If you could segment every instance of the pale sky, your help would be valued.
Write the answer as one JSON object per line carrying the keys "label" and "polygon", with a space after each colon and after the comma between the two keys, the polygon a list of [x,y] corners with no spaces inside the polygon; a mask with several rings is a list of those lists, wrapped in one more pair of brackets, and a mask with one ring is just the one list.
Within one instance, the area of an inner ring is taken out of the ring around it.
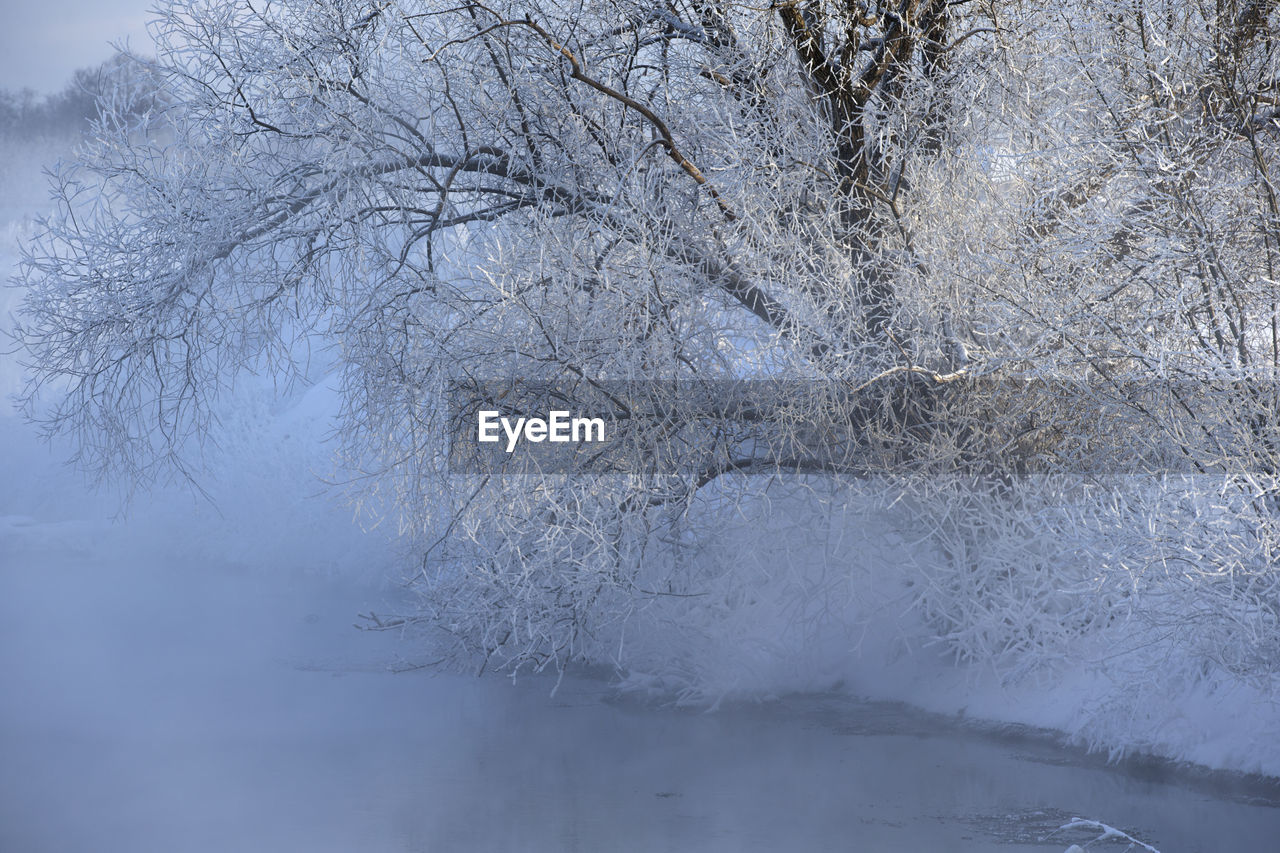
{"label": "pale sky", "polygon": [[112,55],[111,42],[127,40],[131,47],[140,52],[148,52],[151,41],[146,31],[146,22],[154,17],[150,11],[156,0],[0,0],[0,88],[17,90],[28,87],[44,93],[60,90],[69,81],[71,73],[77,68],[96,65]]}

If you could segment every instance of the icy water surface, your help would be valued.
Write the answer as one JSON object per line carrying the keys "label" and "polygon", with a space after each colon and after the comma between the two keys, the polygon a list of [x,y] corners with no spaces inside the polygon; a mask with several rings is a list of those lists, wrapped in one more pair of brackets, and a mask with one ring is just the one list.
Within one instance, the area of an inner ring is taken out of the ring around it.
{"label": "icy water surface", "polygon": [[[656,708],[612,696],[601,682],[568,678],[553,697],[548,679],[507,680],[385,670],[398,651],[392,637],[352,630],[353,614],[381,603],[375,586],[282,567],[278,572],[206,558],[181,562],[101,547],[92,528],[0,517],[0,851],[42,851],[647,851],[652,850],[1061,851],[1092,836],[1053,831],[1076,815],[1120,826],[1168,853],[1280,850],[1280,800],[1271,787],[1112,769],[1036,740],[982,735],[902,708],[829,697],[804,697],[702,713]],[[1125,849],[1100,843],[1089,850]]]}

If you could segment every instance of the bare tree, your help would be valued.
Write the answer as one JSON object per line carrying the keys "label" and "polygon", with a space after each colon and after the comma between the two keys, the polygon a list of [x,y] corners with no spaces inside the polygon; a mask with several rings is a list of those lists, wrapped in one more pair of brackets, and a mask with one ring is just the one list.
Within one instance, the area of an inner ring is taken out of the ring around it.
{"label": "bare tree", "polygon": [[[339,348],[345,367],[344,447],[368,499],[397,514],[417,547],[434,623],[455,633],[465,649],[516,667],[604,655],[635,608],[697,594],[707,578],[686,572],[657,544],[690,524],[691,501],[754,497],[780,476],[874,477],[915,465],[914,504],[925,518],[962,493],[972,512],[958,527],[937,527],[950,579],[937,579],[927,609],[963,654],[977,616],[954,609],[968,584],[992,601],[991,580],[1015,569],[990,532],[1008,520],[1015,541],[1034,509],[1081,493],[1018,479],[1034,468],[1098,471],[1139,444],[1144,458],[1273,473],[1273,406],[1255,394],[1247,417],[1227,417],[1205,394],[1149,393],[1153,379],[1275,380],[1276,338],[1274,3],[947,2],[780,2],[764,7],[728,0],[409,3],[327,0],[301,5],[194,3],[165,6],[156,61],[145,66],[167,95],[148,112],[109,99],[80,165],[57,177],[60,209],[29,248],[21,283],[30,290],[19,338],[36,372],[27,401],[56,386],[48,428],[79,433],[89,467],[143,479],[186,468],[191,443],[209,427],[213,394],[241,370],[294,370],[300,343],[317,336]],[[770,415],[771,442],[733,438],[749,414],[742,408],[637,441],[622,472],[540,472],[516,459],[487,472],[450,471],[448,383],[461,377],[545,380],[587,399],[610,380],[728,382],[760,377],[817,382],[841,392],[788,399]],[[674,469],[650,463],[695,432]],[[795,453],[817,434],[832,456]],[[965,549],[995,555],[996,569],[961,557]],[[1023,379],[1067,380],[1053,394]]]}

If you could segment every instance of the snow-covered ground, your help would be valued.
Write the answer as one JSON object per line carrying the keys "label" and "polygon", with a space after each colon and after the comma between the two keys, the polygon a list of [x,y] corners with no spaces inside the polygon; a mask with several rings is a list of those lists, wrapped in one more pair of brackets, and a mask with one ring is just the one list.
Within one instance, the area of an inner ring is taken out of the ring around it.
{"label": "snow-covered ground", "polygon": [[[618,699],[604,683],[570,678],[553,697],[547,679],[478,679],[405,669],[431,660],[430,649],[352,628],[358,613],[401,607],[392,543],[384,531],[366,531],[320,487],[329,465],[324,438],[337,402],[332,379],[317,365],[313,386],[278,394],[267,379],[243,382],[226,400],[207,486],[212,504],[176,486],[137,497],[122,519],[114,495],[97,495],[59,462],[72,448],[45,445],[6,407],[0,419],[0,850],[711,850],[717,849],[1060,850],[1098,834],[1053,831],[1077,815],[1118,826],[1166,851],[1265,851],[1280,837],[1280,790],[1268,783],[1176,772],[1168,765],[1110,768],[1044,740],[988,736],[956,723],[953,714],[1071,730],[1118,691],[1086,663],[1008,687],[982,668],[958,668],[912,639],[913,615],[893,584],[893,550],[907,543],[874,535],[822,543],[830,555],[848,554],[843,575],[772,560],[788,550],[782,539],[739,562],[739,583],[759,574],[758,597],[684,651],[707,694],[733,698],[713,714],[644,706],[631,692]],[[1148,749],[1213,767],[1280,774],[1280,708],[1266,690],[1199,682],[1180,694],[1148,697],[1128,721]],[[8,268],[25,225],[19,219],[0,228],[0,266]],[[14,218],[35,183],[11,177],[4,210]],[[0,392],[16,392],[21,374],[12,355],[0,355]],[[842,623],[843,606],[863,614],[877,589],[880,618]],[[851,698],[909,701],[946,718]],[[844,692],[790,698],[789,691],[827,688],[839,681]],[[794,611],[800,601],[824,601],[822,616]],[[0,296],[0,315],[14,309],[18,293]],[[662,686],[636,670],[631,687]]]}

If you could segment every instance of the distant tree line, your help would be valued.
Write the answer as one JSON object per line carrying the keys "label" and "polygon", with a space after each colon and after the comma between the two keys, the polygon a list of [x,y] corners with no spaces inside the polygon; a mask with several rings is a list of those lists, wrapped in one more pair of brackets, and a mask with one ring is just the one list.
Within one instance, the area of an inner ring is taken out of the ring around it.
{"label": "distant tree line", "polygon": [[[0,138],[17,139],[33,139],[81,132],[97,114],[98,104],[106,97],[111,97],[122,88],[155,92],[144,65],[120,54],[99,65],[75,70],[70,81],[62,90],[52,94],[42,94],[29,88],[18,90],[0,89]],[[129,110],[137,114],[156,106],[155,97],[149,96],[130,98]]]}

